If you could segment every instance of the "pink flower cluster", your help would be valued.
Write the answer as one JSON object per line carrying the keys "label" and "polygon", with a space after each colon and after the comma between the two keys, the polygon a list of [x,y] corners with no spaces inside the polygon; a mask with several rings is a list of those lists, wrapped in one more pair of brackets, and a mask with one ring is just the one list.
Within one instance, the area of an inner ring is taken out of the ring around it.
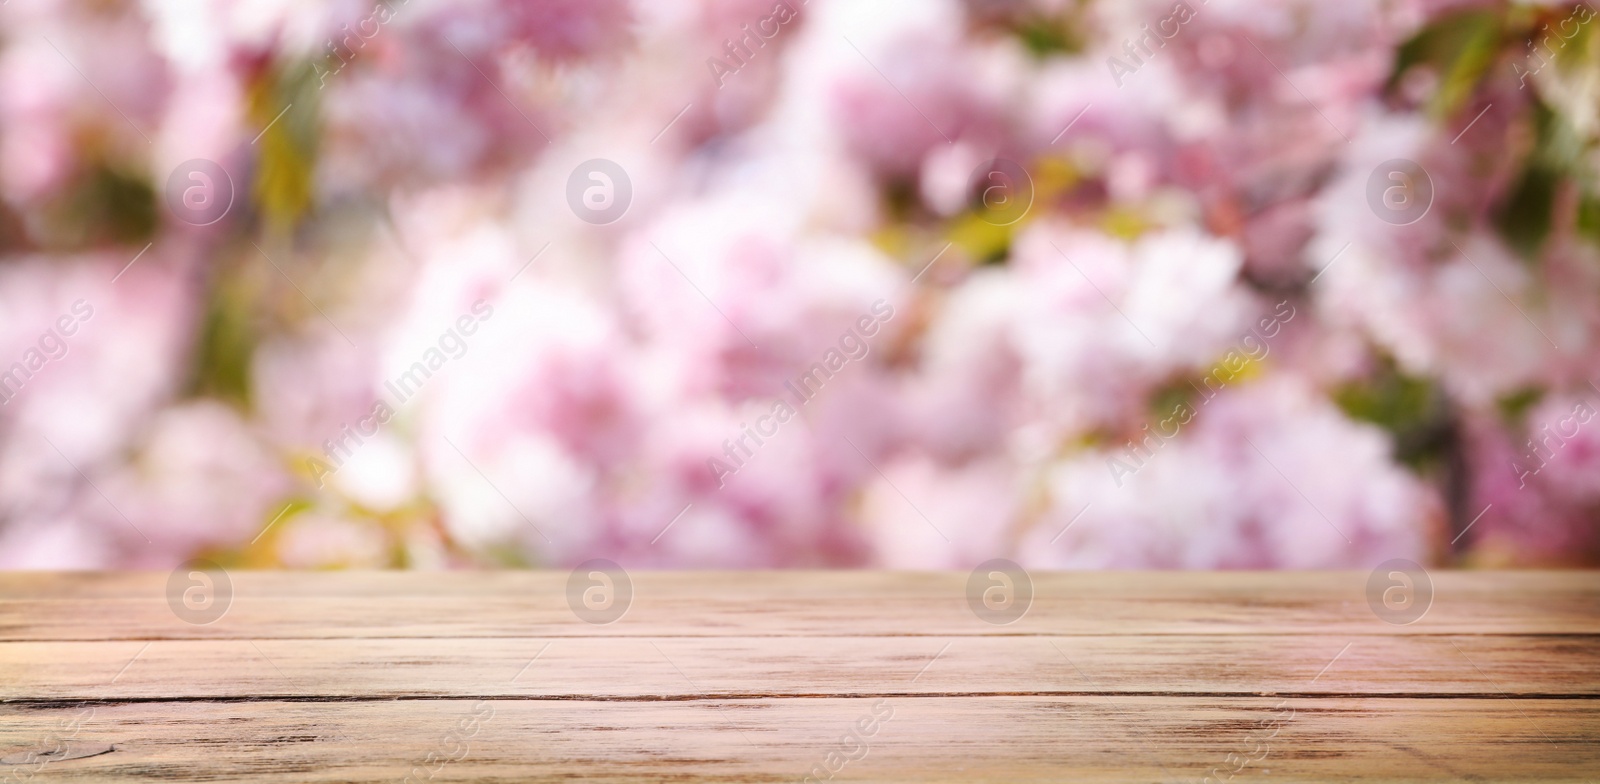
{"label": "pink flower cluster", "polygon": [[[1600,226],[1598,63],[1556,58],[1530,74],[1524,49],[1576,6],[1301,0],[970,1],[526,0],[120,3],[57,0],[0,6],[0,385],[16,362],[26,383],[0,387],[0,568],[165,568],[195,556],[248,567],[565,566],[601,556],[636,567],[966,567],[1000,556],[1033,568],[1366,568],[1393,557],[1432,563],[1552,564],[1600,562]],[[184,221],[169,178],[195,158],[227,171],[232,204],[220,222]],[[28,355],[81,302],[87,313],[46,363]],[[417,363],[464,317],[477,327],[448,361]],[[383,411],[354,447],[339,439]],[[403,400],[384,383],[406,376]]]}

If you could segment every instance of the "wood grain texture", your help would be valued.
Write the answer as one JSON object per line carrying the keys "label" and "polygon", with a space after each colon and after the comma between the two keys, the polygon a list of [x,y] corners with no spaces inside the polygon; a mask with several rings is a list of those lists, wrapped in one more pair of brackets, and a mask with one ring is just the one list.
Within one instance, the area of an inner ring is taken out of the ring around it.
{"label": "wood grain texture", "polygon": [[[865,572],[633,572],[634,602],[622,622],[595,627],[578,620],[566,605],[566,573],[515,572],[461,573],[376,572],[329,577],[277,572],[233,573],[233,606],[220,622],[196,627],[176,619],[165,602],[166,574],[0,575],[0,640],[278,638],[645,636],[960,636],[1182,634],[1310,634],[1390,636],[1416,634],[1600,634],[1600,573],[1435,573],[1433,608],[1415,625],[1396,627],[1376,619],[1365,600],[1366,573],[1222,573],[1206,575],[1138,572],[1034,574],[1036,598],[1027,615],[1007,627],[980,622],[967,608],[964,574]],[[386,601],[385,612],[373,612],[374,598]]]}
{"label": "wood grain texture", "polygon": [[964,574],[788,573],[636,573],[632,607],[618,622],[599,627],[579,621],[565,604],[565,573],[235,573],[228,615],[206,627],[183,623],[166,606],[166,574],[0,574],[0,782],[32,781],[536,781],[581,778],[591,781],[1062,781],[1600,781],[1600,573],[1434,573],[1434,604],[1421,621],[1401,627],[1378,621],[1365,602],[1365,573],[1138,573],[1034,575],[1035,601],[1025,617],[1005,627],[982,622],[967,608]]}

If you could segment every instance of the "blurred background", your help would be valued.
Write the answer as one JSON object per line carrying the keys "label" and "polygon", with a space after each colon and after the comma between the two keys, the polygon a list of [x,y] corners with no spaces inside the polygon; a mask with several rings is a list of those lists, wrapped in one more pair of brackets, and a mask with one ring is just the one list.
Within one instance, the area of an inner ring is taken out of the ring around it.
{"label": "blurred background", "polygon": [[625,0],[8,0],[0,11],[0,569],[168,568],[194,556],[244,568],[480,568],[566,566],[600,556],[630,567],[966,567],[999,556],[1032,568],[1366,568],[1393,557],[1434,565],[1547,566],[1600,564],[1600,181],[1600,36],[1589,4],[1430,1],[720,0],[650,3]]}

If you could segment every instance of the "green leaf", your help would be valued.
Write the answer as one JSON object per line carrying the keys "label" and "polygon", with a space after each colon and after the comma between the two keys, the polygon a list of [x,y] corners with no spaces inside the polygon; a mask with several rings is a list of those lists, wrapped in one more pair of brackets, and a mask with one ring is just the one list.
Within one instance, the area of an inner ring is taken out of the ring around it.
{"label": "green leaf", "polygon": [[98,163],[74,181],[63,197],[52,201],[44,210],[45,218],[40,237],[41,243],[52,248],[71,249],[110,244],[137,247],[153,239],[157,223],[156,196],[148,179],[128,173],[104,163]]}
{"label": "green leaf", "polygon": [[214,397],[231,402],[242,408],[249,408],[251,388],[251,362],[257,342],[256,332],[252,318],[252,293],[249,286],[237,276],[225,273],[211,291],[196,353],[189,390],[190,394]]}
{"label": "green leaf", "polygon": [[1541,104],[1535,103],[1531,111],[1537,139],[1526,161],[1526,167],[1495,215],[1495,225],[1508,244],[1527,259],[1534,259],[1550,232],[1558,192],[1574,172],[1583,168],[1585,145],[1569,121]]}
{"label": "green leaf", "polygon": [[1600,244],[1600,198],[1592,194],[1587,194],[1580,200],[1576,224],[1579,234],[1594,243]]}
{"label": "green leaf", "polygon": [[1500,46],[1502,18],[1499,12],[1487,10],[1469,10],[1446,16],[1425,27],[1400,47],[1397,53],[1395,66],[1386,85],[1386,90],[1392,90],[1408,70],[1417,66],[1429,66],[1439,75],[1439,85],[1430,102],[1429,111],[1436,117],[1449,116],[1459,109],[1475,91],[1479,82],[1495,60]]}
{"label": "green leaf", "polygon": [[1008,258],[1016,227],[1015,225],[995,225],[974,212],[963,213],[950,223],[946,237],[970,257],[985,265],[1002,263]]}
{"label": "green leaf", "polygon": [[1508,395],[1503,396],[1496,401],[1497,407],[1505,421],[1509,423],[1518,423],[1522,421],[1528,411],[1543,398],[1543,390],[1533,387],[1529,387]]}
{"label": "green leaf", "polygon": [[1368,379],[1348,384],[1335,391],[1334,400],[1347,415],[1356,420],[1371,423],[1391,433],[1394,437],[1396,458],[1416,470],[1443,463],[1451,449],[1452,431],[1449,412],[1442,389],[1430,379],[1405,375],[1391,362],[1385,362],[1384,367]]}
{"label": "green leaf", "polygon": [[1562,179],[1559,174],[1542,165],[1533,164],[1526,169],[1496,217],[1497,228],[1509,245],[1526,259],[1536,258],[1539,248],[1549,234],[1557,189]]}
{"label": "green leaf", "polygon": [[1074,55],[1083,49],[1083,42],[1067,22],[1063,20],[1047,18],[1036,18],[1023,21],[1018,26],[1016,32],[1026,48],[1036,57],[1043,58],[1056,54]]}
{"label": "green leaf", "polygon": [[249,117],[253,124],[264,129],[255,144],[260,151],[251,192],[267,228],[276,233],[290,233],[309,211],[313,202],[318,141],[319,81],[310,65],[302,64],[284,71],[271,73],[253,85],[249,99]]}

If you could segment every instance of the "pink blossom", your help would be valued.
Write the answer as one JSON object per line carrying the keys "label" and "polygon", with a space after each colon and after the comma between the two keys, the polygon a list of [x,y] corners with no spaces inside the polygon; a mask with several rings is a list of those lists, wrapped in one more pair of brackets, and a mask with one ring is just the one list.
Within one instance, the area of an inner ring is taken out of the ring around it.
{"label": "pink blossom", "polygon": [[1163,428],[1179,427],[1177,437],[1139,453],[1117,443],[1062,461],[1050,478],[1050,513],[1024,537],[1020,551],[1026,565],[1054,568],[1363,568],[1393,557],[1427,560],[1430,533],[1440,526],[1442,507],[1436,493],[1391,460],[1388,440],[1372,427],[1349,422],[1338,410],[1292,379],[1274,379],[1224,390],[1208,401],[1190,400],[1187,425],[1179,418]]}
{"label": "pink blossom", "polygon": [[217,403],[203,402],[166,409],[151,424],[133,461],[104,473],[95,484],[105,497],[85,494],[80,502],[85,513],[97,519],[102,530],[122,540],[129,562],[158,567],[174,566],[184,554],[214,548],[243,546],[265,527],[276,511],[272,506],[289,488],[281,465],[236,413]]}

